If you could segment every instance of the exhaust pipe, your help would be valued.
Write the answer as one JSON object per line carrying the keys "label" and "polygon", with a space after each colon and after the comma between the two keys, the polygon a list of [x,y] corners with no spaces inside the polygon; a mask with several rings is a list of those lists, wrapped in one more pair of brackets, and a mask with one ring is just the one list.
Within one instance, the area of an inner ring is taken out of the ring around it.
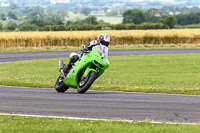
{"label": "exhaust pipe", "polygon": [[64,78],[66,78],[66,77],[63,70],[64,64],[63,60],[59,60],[59,70]]}
{"label": "exhaust pipe", "polygon": [[62,68],[63,70],[64,64],[63,60],[59,60],[59,70],[60,72]]}

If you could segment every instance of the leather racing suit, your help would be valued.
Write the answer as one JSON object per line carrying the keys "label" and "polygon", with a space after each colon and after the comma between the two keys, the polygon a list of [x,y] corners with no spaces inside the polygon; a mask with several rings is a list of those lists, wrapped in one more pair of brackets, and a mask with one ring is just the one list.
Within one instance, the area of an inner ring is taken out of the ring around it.
{"label": "leather racing suit", "polygon": [[89,44],[88,44],[82,47],[81,49],[82,50],[76,53],[74,52],[70,54],[70,60],[68,64],[67,63],[66,67],[64,67],[63,71],[66,73],[68,73],[74,63],[82,57],[84,53],[89,53],[92,49],[93,46],[99,45],[99,42],[96,40],[91,41]]}

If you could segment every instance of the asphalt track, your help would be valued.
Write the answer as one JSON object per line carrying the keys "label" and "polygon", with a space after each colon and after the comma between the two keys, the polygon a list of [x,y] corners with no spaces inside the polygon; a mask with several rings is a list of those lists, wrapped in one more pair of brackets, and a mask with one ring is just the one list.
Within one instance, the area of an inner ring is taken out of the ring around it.
{"label": "asphalt track", "polygon": [[14,87],[0,86],[0,113],[28,114],[37,115],[60,116],[72,117],[105,119],[120,120],[146,120],[147,118],[151,120],[158,121],[183,122],[185,123],[200,122],[200,96],[175,95],[159,94],[133,93],[120,92],[92,91],[89,90],[86,94],[79,94],[74,90],[69,90],[65,93],[58,93],[53,89],[49,89],[18,87]]}
{"label": "asphalt track", "polygon": [[[186,123],[196,123],[200,122],[200,96],[178,95],[159,94],[135,93],[118,92],[102,91],[92,91],[90,90],[84,94],[77,94],[76,90],[68,90],[65,94],[57,93],[54,89],[36,88],[16,87],[0,86],[0,113],[20,114],[35,115],[62,116],[70,117],[91,118],[101,119],[124,120],[138,120],[140,121],[148,119],[155,121],[164,121]],[[6,62],[22,60],[42,59],[53,58],[58,58],[68,56],[69,52],[63,52],[62,54],[58,54],[61,52],[30,52],[26,53],[0,53],[0,62]],[[189,53],[200,53],[200,49],[171,49],[167,50],[161,49],[163,50],[126,50],[110,52],[110,55],[137,55],[142,54],[146,55],[153,54],[166,54]]]}
{"label": "asphalt track", "polygon": [[[54,58],[69,57],[69,54],[72,52],[70,51],[53,51],[49,52],[7,52],[9,53],[0,52],[0,63],[3,62],[8,62],[24,60],[44,59]],[[136,50],[110,50],[109,52],[109,56],[113,56],[130,55],[144,55],[161,54],[176,54],[193,53],[200,53],[200,49],[140,49]]]}

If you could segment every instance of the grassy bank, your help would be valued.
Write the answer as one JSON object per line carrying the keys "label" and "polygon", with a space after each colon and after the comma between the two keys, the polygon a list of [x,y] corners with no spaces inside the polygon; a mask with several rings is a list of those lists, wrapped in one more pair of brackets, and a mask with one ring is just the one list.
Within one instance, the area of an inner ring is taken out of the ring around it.
{"label": "grassy bank", "polygon": [[[110,68],[98,79],[95,82],[91,89],[100,90],[127,91],[135,92],[168,93],[185,94],[189,94],[200,95],[200,91],[199,87],[200,83],[200,54],[177,54],[175,55],[151,55],[129,56],[118,56],[109,58],[110,64]],[[53,88],[56,80],[59,74],[58,69],[58,59],[50,59],[46,60],[22,61],[17,62],[5,63],[0,63],[0,85],[22,86],[35,87],[48,87]],[[68,59],[64,59],[65,62],[68,62]]]}
{"label": "grassy bank", "polygon": [[[143,44],[133,45],[129,45],[123,44],[125,45],[119,45],[109,46],[109,50],[114,50],[131,49],[167,49],[190,48],[200,48],[200,44],[167,44],[157,45],[149,44],[141,45]],[[17,47],[1,48],[0,46],[0,52],[32,52],[49,51],[78,51],[82,48],[80,46],[76,47],[66,47],[60,46],[58,47],[55,46],[51,47]]]}
{"label": "grassy bank", "polygon": [[60,119],[50,118],[46,118],[30,117],[8,116],[0,116],[0,133],[4,133],[8,132],[11,133],[25,133],[29,132],[34,133],[41,133],[46,132],[51,133],[58,133],[67,132],[71,133],[78,132],[91,132],[100,133],[104,132],[115,133],[121,133],[125,132],[127,133],[131,132],[138,133],[164,133],[168,132],[179,133],[195,133],[200,132],[200,130],[199,125],[184,125],[178,124],[172,125],[163,123],[161,124],[154,124],[147,122],[131,122],[133,123],[114,121],[101,121],[79,120]]}

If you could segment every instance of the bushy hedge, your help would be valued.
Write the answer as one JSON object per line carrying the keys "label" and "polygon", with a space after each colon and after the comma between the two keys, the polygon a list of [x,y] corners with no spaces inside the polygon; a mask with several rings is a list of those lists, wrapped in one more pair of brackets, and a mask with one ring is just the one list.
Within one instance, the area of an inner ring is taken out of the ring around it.
{"label": "bushy hedge", "polygon": [[184,26],[178,25],[174,28],[179,29],[199,29],[200,28],[200,24],[194,24],[192,25],[186,25]]}
{"label": "bushy hedge", "polygon": [[145,23],[137,25],[133,24],[114,24],[110,25],[112,24],[102,25],[92,25],[88,24],[80,25],[70,25],[66,26],[62,25],[53,25],[55,26],[48,25],[44,27],[40,28],[40,31],[76,31],[80,30],[78,31],[96,30],[126,30],[143,29],[167,29],[167,26],[163,25],[165,24],[160,23]]}
{"label": "bushy hedge", "polygon": [[18,30],[21,31],[37,31],[38,27],[34,24],[30,24],[30,23],[25,22],[23,23],[18,26]]}

